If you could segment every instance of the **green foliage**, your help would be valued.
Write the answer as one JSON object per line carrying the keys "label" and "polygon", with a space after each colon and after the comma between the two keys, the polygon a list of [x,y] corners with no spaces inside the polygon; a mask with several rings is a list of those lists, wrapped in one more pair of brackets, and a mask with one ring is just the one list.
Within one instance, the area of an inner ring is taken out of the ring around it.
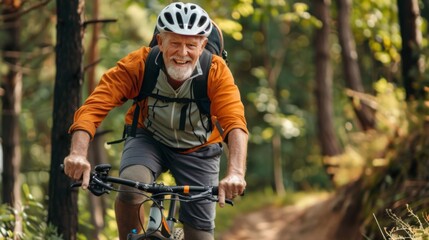
{"label": "green foliage", "polygon": [[293,11],[284,13],[280,17],[281,20],[286,22],[295,23],[299,23],[303,28],[307,28],[307,27],[311,28],[314,27],[318,28],[322,27],[322,22],[310,14],[308,5],[304,3],[299,2],[294,4],[293,5]]}
{"label": "green foliage", "polygon": [[[36,201],[30,193],[28,185],[24,184],[22,188],[24,195],[23,203],[21,209],[15,209],[5,204],[0,205],[0,239],[15,239],[15,237],[19,237],[20,239],[51,240],[60,240],[63,238],[57,234],[56,227],[47,224],[47,210],[41,203]],[[22,220],[23,232],[21,236],[15,236],[13,230],[15,225],[16,215]]]}
{"label": "green foliage", "polygon": [[14,216],[14,212],[12,208],[4,204],[2,205],[0,205],[0,230],[1,236],[5,239],[9,238],[13,238],[13,223],[15,218]]}
{"label": "green foliage", "polygon": [[[249,155],[248,177],[249,185],[258,188],[265,184],[272,184],[273,180],[272,175],[273,163],[267,159],[267,153],[272,156],[271,142],[277,133],[281,136],[282,146],[282,164],[284,171],[284,184],[291,189],[298,189],[305,185],[322,186],[327,186],[328,182],[321,165],[320,158],[313,157],[313,153],[317,154],[318,149],[314,140],[317,134],[314,127],[314,118],[312,72],[312,66],[307,63],[312,61],[311,52],[307,51],[311,43],[311,33],[313,29],[319,26],[320,22],[310,14],[308,5],[302,2],[280,1],[258,1],[254,6],[254,15],[247,17],[242,16],[238,19],[245,28],[241,45],[230,48],[229,54],[232,58],[230,66],[236,77],[241,88],[246,107],[247,118],[250,131],[251,149],[255,149]],[[267,176],[259,179],[255,176]],[[298,147],[302,151],[295,151]]]}
{"label": "green foliage", "polygon": [[[399,25],[397,23],[397,6],[396,1],[391,0],[381,1],[370,1],[366,0],[355,4],[360,6],[359,11],[353,11],[353,19],[352,23],[357,31],[356,32],[356,36],[357,40],[361,40],[368,39],[368,45],[372,52],[375,59],[387,67],[392,64],[400,61],[400,47],[401,41]],[[392,24],[393,22],[397,24]]]}

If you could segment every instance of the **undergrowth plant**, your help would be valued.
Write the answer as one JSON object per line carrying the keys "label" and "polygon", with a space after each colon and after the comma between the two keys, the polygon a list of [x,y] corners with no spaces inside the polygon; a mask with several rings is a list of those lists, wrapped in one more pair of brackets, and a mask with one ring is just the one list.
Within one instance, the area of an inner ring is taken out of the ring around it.
{"label": "undergrowth plant", "polygon": [[[63,238],[57,234],[56,227],[47,223],[47,211],[45,207],[34,199],[30,192],[28,185],[24,184],[22,188],[23,190],[23,201],[21,209],[15,209],[8,205],[4,204],[0,205],[0,240],[24,239],[47,240],[61,240]],[[22,220],[22,233],[18,235],[13,232],[16,216],[19,216]]]}
{"label": "undergrowth plant", "polygon": [[390,209],[386,210],[388,216],[395,222],[395,226],[391,228],[385,228],[381,231],[385,233],[386,237],[383,233],[383,238],[386,240],[402,240],[406,239],[417,240],[429,240],[429,228],[428,215],[424,213],[423,222],[420,217],[415,214],[407,203],[407,211],[410,218],[406,219],[399,217]]}

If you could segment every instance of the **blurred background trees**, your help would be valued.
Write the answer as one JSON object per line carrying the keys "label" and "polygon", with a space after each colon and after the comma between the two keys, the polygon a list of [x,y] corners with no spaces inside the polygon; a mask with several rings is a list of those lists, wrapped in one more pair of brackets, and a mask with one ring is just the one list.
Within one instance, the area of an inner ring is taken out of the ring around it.
{"label": "blurred background trees", "polygon": [[[409,176],[420,181],[427,179],[426,160],[427,80],[427,20],[429,16],[429,0],[400,1],[380,0],[295,1],[291,0],[268,1],[252,0],[214,1],[193,1],[208,10],[213,19],[223,30],[230,66],[242,94],[250,133],[247,180],[249,193],[271,192],[285,198],[290,193],[301,191],[333,191],[356,180],[364,183],[354,185],[366,198],[355,198],[361,208],[374,212],[375,204],[382,210],[402,197],[385,190],[383,203],[376,202],[378,192],[406,182]],[[63,1],[21,0],[0,0],[0,63],[2,107],[1,141],[3,149],[2,161],[1,201],[18,211],[3,210],[0,216],[15,216],[0,224],[0,235],[31,231],[25,219],[25,211],[40,211],[28,207],[29,202],[49,206],[49,198],[55,198],[60,184],[66,184],[68,180],[58,182],[55,169],[68,150],[69,137],[65,131],[72,120],[71,114],[89,94],[104,71],[113,66],[122,57],[150,41],[158,12],[171,1],[113,1],[69,1],[70,7],[62,7]],[[90,201],[83,192],[79,197],[79,234],[93,240],[95,235],[113,236],[115,231],[112,222],[111,200],[97,214],[86,211]],[[114,169],[118,169],[121,149],[121,145],[102,145],[105,141],[117,139],[121,134],[125,112],[129,104],[111,112],[101,128],[93,149],[102,149]],[[63,45],[79,41],[69,32],[62,32],[63,16],[68,22],[78,8],[82,18],[74,18],[77,30],[82,32],[82,47],[61,53]],[[99,234],[86,224],[95,216],[102,216],[102,220],[92,219],[91,225],[105,230]],[[23,215],[25,224],[22,230],[16,229]],[[74,239],[59,226],[60,231],[66,239]],[[422,195],[412,195],[411,202],[421,199]],[[56,221],[55,215],[50,212],[49,222]],[[46,207],[41,212],[47,217]],[[387,195],[397,200],[387,200]]]}

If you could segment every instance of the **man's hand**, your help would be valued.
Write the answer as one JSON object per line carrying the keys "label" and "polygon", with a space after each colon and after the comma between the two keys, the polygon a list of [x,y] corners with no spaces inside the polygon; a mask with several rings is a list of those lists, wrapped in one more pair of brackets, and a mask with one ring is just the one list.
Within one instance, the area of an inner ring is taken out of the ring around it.
{"label": "man's hand", "polygon": [[82,180],[82,188],[87,189],[89,182],[91,166],[86,156],[88,151],[90,136],[87,132],[83,131],[77,131],[73,133],[72,137],[70,154],[64,159],[64,173],[71,178],[75,180]]}
{"label": "man's hand", "polygon": [[220,181],[218,191],[219,205],[220,207],[224,207],[225,203],[225,199],[233,199],[237,196],[243,194],[246,186],[246,182],[243,175],[238,174],[230,174]]}
{"label": "man's hand", "polygon": [[66,175],[75,180],[82,180],[82,187],[83,189],[87,189],[89,182],[91,168],[90,164],[86,158],[85,156],[71,154],[65,158],[64,161],[64,171]]}

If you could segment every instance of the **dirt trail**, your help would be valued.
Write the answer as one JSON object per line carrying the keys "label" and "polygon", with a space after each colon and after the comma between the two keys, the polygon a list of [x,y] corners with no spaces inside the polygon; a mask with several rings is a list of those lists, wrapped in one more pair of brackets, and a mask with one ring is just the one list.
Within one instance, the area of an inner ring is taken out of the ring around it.
{"label": "dirt trail", "polygon": [[332,229],[336,229],[341,218],[339,213],[335,213],[332,209],[334,203],[330,197],[326,197],[310,198],[302,200],[299,205],[295,205],[283,207],[271,207],[255,212],[242,215],[235,220],[235,224],[231,229],[220,236],[219,240],[255,240],[257,239],[272,240],[332,240]]}

